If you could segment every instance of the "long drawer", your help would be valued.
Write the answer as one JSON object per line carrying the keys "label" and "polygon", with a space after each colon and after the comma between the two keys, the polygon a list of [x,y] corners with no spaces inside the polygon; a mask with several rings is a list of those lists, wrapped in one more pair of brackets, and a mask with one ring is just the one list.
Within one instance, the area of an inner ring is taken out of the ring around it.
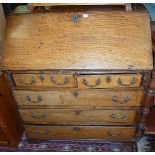
{"label": "long drawer", "polygon": [[22,120],[27,123],[44,124],[66,125],[78,124],[79,125],[125,125],[134,125],[136,122],[136,117],[138,113],[138,111],[136,110],[82,110],[64,109],[21,109],[19,110]]}
{"label": "long drawer", "polygon": [[14,90],[13,93],[18,105],[26,105],[24,106],[30,105],[39,106],[37,105],[48,106],[72,106],[70,107],[79,106],[87,106],[91,107],[92,106],[96,107],[101,106],[123,107],[124,106],[128,107],[133,106],[139,106],[141,105],[141,101],[143,94],[143,90],[117,90],[82,90],[78,91],[62,90],[58,91],[54,90],[50,91],[34,91],[18,90]]}
{"label": "long drawer", "polygon": [[116,126],[118,127],[99,126],[44,126],[30,125],[26,125],[24,126],[28,137],[34,139],[95,139],[114,140],[133,140],[131,139],[135,136],[135,132],[136,132],[134,127],[124,127]]}

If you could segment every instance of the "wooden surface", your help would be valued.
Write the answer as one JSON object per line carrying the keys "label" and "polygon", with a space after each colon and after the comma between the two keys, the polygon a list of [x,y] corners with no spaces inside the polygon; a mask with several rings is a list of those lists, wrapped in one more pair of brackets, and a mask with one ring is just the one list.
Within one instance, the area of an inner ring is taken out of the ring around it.
{"label": "wooden surface", "polygon": [[[5,134],[1,129],[0,127],[0,146],[8,146],[9,143],[7,137],[6,138]],[[0,100],[1,102],[1,97]]]}
{"label": "wooden surface", "polygon": [[43,87],[60,88],[70,88],[74,87],[74,79],[73,75],[57,74],[13,74],[13,78],[16,86],[20,86],[25,87],[23,86],[34,87]]}
{"label": "wooden surface", "polygon": [[[4,118],[2,118],[2,113],[4,116],[4,112],[2,111],[4,111],[4,107],[1,107],[0,118],[0,146],[4,144],[8,144],[9,142],[9,141],[6,134],[8,133],[5,133],[9,131],[7,131],[8,129],[7,127],[7,130],[5,130],[6,126],[6,121],[5,123],[6,119],[4,122]],[[3,102],[4,104],[4,101],[1,94],[0,95],[0,106]]]}
{"label": "wooden surface", "polygon": [[[146,118],[146,129],[145,133],[148,134],[155,134],[155,120],[154,122],[155,114],[155,108],[153,105],[150,109],[150,111],[147,117]],[[153,69],[151,78],[149,86],[154,92],[155,88],[155,22],[153,22],[155,21],[151,22],[151,28],[152,42],[152,46],[154,59],[153,63],[154,61],[154,67]],[[151,100],[150,99],[151,105],[154,104],[154,96],[150,96]]]}
{"label": "wooden surface", "polygon": [[[130,87],[139,87],[141,83],[141,81],[142,75],[140,74],[129,74],[131,75],[125,74],[127,75],[123,74],[125,75],[107,75],[103,76],[99,75],[87,75],[79,76],[77,77],[78,89],[88,89],[92,88],[90,89],[99,88],[116,88],[127,87],[125,88]],[[135,81],[133,84],[132,81],[133,77],[135,80]],[[118,80],[122,81],[119,84]]]}
{"label": "wooden surface", "polygon": [[[57,74],[13,74],[12,76],[17,87],[27,87],[25,86],[32,87],[42,87],[61,88],[69,88],[78,87],[78,89],[100,88],[112,88],[131,87],[139,87],[141,83],[142,75],[140,74],[132,74],[112,75],[78,75],[74,77],[73,75]],[[132,83],[132,81],[134,78],[134,83]],[[77,87],[76,85],[77,83]]]}
{"label": "wooden surface", "polygon": [[151,109],[146,121],[146,126],[147,128],[145,133],[148,134],[155,134],[155,123],[154,119],[155,115],[155,108],[153,108]]}
{"label": "wooden surface", "polygon": [[134,125],[136,122],[136,111],[134,110],[85,110],[67,109],[21,109],[19,110],[22,120],[26,123],[41,124],[68,125],[99,125],[97,124],[104,125]]}
{"label": "wooden surface", "polygon": [[112,127],[94,126],[45,126],[25,125],[25,129],[29,138],[40,139],[93,139],[118,140],[132,140],[135,134],[135,128],[133,127]]}
{"label": "wooden surface", "polygon": [[[87,10],[87,13],[79,12],[74,11],[74,12],[59,12],[39,14],[41,13],[33,14],[26,14],[12,15],[8,17],[8,22],[3,49],[3,69],[7,70],[25,70],[70,69],[102,69],[111,70],[109,69],[118,70],[148,70],[152,69],[152,56],[151,45],[150,26],[148,14],[145,12],[134,12],[130,13],[121,11],[115,12],[110,11],[108,12],[99,12]],[[76,14],[79,18],[79,21],[73,23],[72,19]]]}
{"label": "wooden surface", "polygon": [[[5,29],[6,19],[5,20],[4,11],[3,10],[2,4],[0,4],[0,33],[1,33],[1,35],[3,35]],[[2,37],[2,36],[1,36]],[[2,39],[2,38],[1,39]]]}
{"label": "wooden surface", "polygon": [[[47,107],[45,106],[56,107],[68,107],[72,108],[76,106],[82,107],[86,106],[99,108],[97,107],[106,107],[104,106],[111,107],[116,107],[114,108],[124,107],[141,106],[141,102],[143,94],[143,90],[116,90],[118,91],[112,90],[83,90],[85,91],[63,90],[43,91],[39,91],[19,90],[14,90],[13,93],[18,105],[21,106],[32,106],[32,105],[37,107],[40,106]],[[30,100],[27,99],[27,96],[29,96]],[[115,98],[114,102],[111,98]],[[41,100],[38,100],[39,97],[41,97]],[[126,98],[128,98],[127,102]]]}
{"label": "wooden surface", "polygon": [[17,109],[15,101],[10,91],[6,80],[3,74],[0,78],[0,131],[1,129],[3,133],[7,140],[8,145],[13,146],[19,145],[18,144],[22,135],[23,129],[22,131],[21,125],[18,124],[19,119],[16,113],[18,111],[16,111]]}
{"label": "wooden surface", "polygon": [[[8,139],[6,138],[4,133],[2,129],[0,127],[0,144],[3,143],[8,143]],[[1,97],[0,100],[1,102]]]}
{"label": "wooden surface", "polygon": [[[144,83],[148,83],[149,77],[141,74],[148,74],[152,67],[152,57],[149,18],[146,12],[142,12],[108,11],[88,9],[80,8],[80,10],[60,8],[54,9],[49,13],[14,14],[8,17],[8,22],[3,49],[3,68],[6,72],[11,83],[14,94],[19,106],[19,115],[23,120],[22,124],[25,126],[26,132],[30,138],[53,139],[95,139],[118,140],[131,140],[135,137],[140,118],[143,103],[144,91]],[[71,82],[66,84],[66,76]],[[57,74],[51,80],[51,76],[55,73]],[[110,89],[102,89],[104,88],[112,88]]]}

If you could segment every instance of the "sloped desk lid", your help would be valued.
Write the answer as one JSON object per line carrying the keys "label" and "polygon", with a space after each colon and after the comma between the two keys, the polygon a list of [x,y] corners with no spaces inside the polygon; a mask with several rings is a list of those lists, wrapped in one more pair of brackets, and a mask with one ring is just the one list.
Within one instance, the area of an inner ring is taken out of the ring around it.
{"label": "sloped desk lid", "polygon": [[88,69],[119,70],[125,70],[129,69],[134,70],[149,70],[153,68],[150,25],[149,17],[146,12],[128,12],[122,11],[108,12],[88,11],[87,13],[81,12],[62,12],[27,14],[12,15],[8,17],[8,21],[3,48],[3,56],[2,65],[4,70],[24,70],[65,69]]}

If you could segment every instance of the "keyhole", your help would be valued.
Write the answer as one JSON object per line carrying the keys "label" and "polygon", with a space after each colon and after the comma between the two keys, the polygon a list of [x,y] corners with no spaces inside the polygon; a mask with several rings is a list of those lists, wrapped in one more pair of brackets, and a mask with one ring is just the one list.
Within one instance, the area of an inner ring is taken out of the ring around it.
{"label": "keyhole", "polygon": [[73,17],[72,15],[72,21],[75,23],[79,22],[79,16],[78,15],[74,15]]}

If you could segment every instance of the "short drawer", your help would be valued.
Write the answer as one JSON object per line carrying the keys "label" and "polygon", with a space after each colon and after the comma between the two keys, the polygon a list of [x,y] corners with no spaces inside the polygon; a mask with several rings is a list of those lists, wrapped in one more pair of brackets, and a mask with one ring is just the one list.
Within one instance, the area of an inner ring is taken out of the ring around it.
{"label": "short drawer", "polygon": [[112,88],[131,87],[139,87],[141,83],[142,74],[121,74],[119,75],[80,75],[77,77],[78,89],[87,89],[104,88]]}
{"label": "short drawer", "polygon": [[74,79],[73,75],[57,74],[13,74],[12,76],[14,80],[16,86],[23,87],[23,86],[28,87],[45,87],[62,88],[69,88],[74,87]]}
{"label": "short drawer", "polygon": [[122,127],[118,126],[114,127],[102,126],[46,126],[28,125],[23,126],[25,127],[26,133],[29,138],[36,139],[95,139],[114,140],[133,140],[133,139],[135,136],[135,132],[136,132],[134,127]]}
{"label": "short drawer", "polygon": [[65,90],[56,91],[58,90],[46,91],[34,91],[18,90],[14,90],[13,93],[18,105],[21,106],[29,106],[31,105],[36,106],[40,105],[41,106],[57,106],[59,107],[64,106],[64,107],[68,106],[73,107],[78,106],[101,107],[105,106],[114,107],[120,107],[141,106],[141,101],[143,94],[143,90],[114,90],[81,90],[77,91]]}
{"label": "short drawer", "polygon": [[87,110],[59,109],[20,109],[19,111],[23,122],[30,123],[41,124],[45,124],[64,125],[70,125],[74,124],[83,125],[128,125],[134,125],[136,122],[136,117],[138,113],[137,110]]}

